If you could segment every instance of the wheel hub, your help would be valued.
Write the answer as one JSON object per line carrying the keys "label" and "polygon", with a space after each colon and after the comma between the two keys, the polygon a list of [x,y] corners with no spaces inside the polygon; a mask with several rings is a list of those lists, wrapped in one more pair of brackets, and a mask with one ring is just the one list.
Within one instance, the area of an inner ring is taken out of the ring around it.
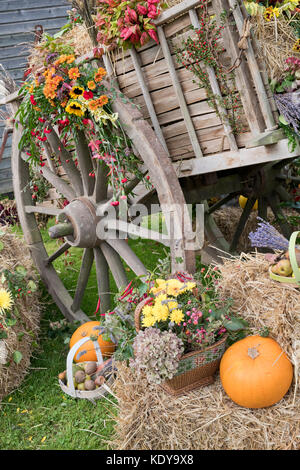
{"label": "wheel hub", "polygon": [[96,228],[99,218],[96,214],[96,208],[89,198],[85,197],[80,197],[75,199],[63,209],[62,216],[69,222],[70,222],[73,228],[73,233],[65,237],[70,245],[83,248],[94,248],[98,243],[98,238],[96,234]]}

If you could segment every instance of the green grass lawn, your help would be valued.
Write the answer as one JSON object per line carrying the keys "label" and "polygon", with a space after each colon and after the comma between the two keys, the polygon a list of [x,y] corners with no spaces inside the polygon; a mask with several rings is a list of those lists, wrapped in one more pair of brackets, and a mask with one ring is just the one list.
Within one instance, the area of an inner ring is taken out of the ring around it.
{"label": "green grass lawn", "polygon": [[[65,362],[68,351],[68,344],[64,343],[65,336],[59,332],[54,333],[49,327],[50,321],[57,321],[64,318],[41,284],[42,296],[45,307],[41,322],[41,331],[39,345],[33,352],[33,356],[29,373],[20,387],[4,399],[0,404],[1,422],[0,449],[8,449],[21,450],[27,449],[62,450],[80,450],[107,449],[107,442],[113,433],[113,414],[117,412],[113,399],[109,395],[109,401],[105,399],[98,400],[95,405],[85,400],[76,400],[63,394],[58,384],[57,374],[65,369]],[[148,269],[154,270],[159,258],[165,257],[162,246],[155,242],[140,240],[130,240],[129,243]],[[70,255],[61,258],[54,263],[69,290],[75,288],[80,262],[80,250],[70,250]],[[92,271],[82,306],[83,310],[93,319],[98,296],[95,271]],[[49,255],[57,249],[57,242],[50,239],[45,229],[44,238]],[[129,279],[133,277],[133,272],[128,272]],[[69,336],[75,327],[69,331]],[[115,286],[112,290],[117,291]]]}

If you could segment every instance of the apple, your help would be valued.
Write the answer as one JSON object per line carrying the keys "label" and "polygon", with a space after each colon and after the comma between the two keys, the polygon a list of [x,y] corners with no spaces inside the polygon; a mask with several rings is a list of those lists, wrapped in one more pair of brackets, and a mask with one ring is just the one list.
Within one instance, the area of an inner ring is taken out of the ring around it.
{"label": "apple", "polygon": [[276,274],[287,277],[291,275],[293,271],[291,265],[290,261],[287,259],[281,259],[276,265],[272,266],[272,268],[271,269],[274,274]]}

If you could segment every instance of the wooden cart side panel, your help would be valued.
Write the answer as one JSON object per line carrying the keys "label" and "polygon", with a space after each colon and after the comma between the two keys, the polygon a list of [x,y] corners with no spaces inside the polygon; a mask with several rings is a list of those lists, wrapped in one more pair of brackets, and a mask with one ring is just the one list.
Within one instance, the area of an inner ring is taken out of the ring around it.
{"label": "wooden cart side panel", "polygon": [[[263,131],[268,127],[261,111],[260,103],[255,88],[255,83],[262,83],[257,76],[255,82],[245,57],[236,74],[236,83],[240,92],[242,104],[238,111],[245,131],[235,139],[228,124],[224,123],[208,103],[206,91],[198,86],[192,73],[178,64],[175,55],[174,43],[179,44],[182,38],[191,33],[188,29],[192,22],[197,27],[195,12],[199,10],[190,9],[199,4],[193,0],[187,0],[175,6],[176,12],[183,9],[185,13],[164,25],[166,18],[172,17],[175,7],[162,14],[159,21],[160,41],[159,46],[153,41],[137,51],[139,66],[138,74],[136,70],[136,63],[132,58],[132,54],[128,53],[114,56],[113,66],[121,91],[138,105],[144,118],[151,123],[154,129],[160,128],[156,133],[163,145],[167,147],[170,157],[174,160],[198,157],[240,148],[244,148],[248,141]],[[222,59],[224,64],[228,65],[233,63],[238,53],[237,46],[233,50],[233,45],[238,41],[239,35],[230,28],[223,37],[223,44],[225,49],[230,50],[230,58],[227,51]],[[209,12],[218,14],[228,5],[227,0],[214,0]],[[167,52],[163,39],[162,33],[168,40]],[[271,120],[270,114],[264,113],[270,124]],[[142,84],[137,75],[143,76]],[[172,63],[167,55],[170,51]],[[172,75],[176,70],[176,80]],[[268,103],[264,108],[271,109]],[[238,91],[232,88],[233,93]]]}

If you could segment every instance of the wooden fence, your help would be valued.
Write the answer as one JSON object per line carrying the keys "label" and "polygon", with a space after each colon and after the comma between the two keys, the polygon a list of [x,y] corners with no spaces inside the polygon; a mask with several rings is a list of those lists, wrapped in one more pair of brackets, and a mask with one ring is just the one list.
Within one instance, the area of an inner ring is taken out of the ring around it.
{"label": "wooden fence", "polygon": [[[29,44],[34,40],[35,25],[42,25],[43,29],[49,33],[52,34],[59,29],[66,23],[67,15],[66,11],[72,6],[67,0],[0,0],[0,62],[19,85],[22,80],[25,69],[26,71]],[[0,166],[0,195],[6,193],[13,191],[11,167],[11,135],[7,142]],[[0,121],[0,146],[1,144],[4,127],[4,123]]]}

